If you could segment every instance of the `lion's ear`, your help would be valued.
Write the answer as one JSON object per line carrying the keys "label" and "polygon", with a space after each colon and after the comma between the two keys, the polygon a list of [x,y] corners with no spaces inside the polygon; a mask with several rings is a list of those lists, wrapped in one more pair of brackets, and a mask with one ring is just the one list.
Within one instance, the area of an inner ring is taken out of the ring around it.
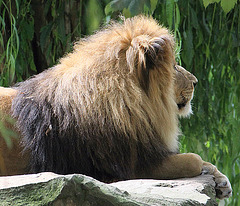
{"label": "lion's ear", "polygon": [[147,35],[142,35],[137,37],[132,40],[131,45],[128,49],[126,54],[127,58],[128,65],[129,65],[131,69],[136,69],[137,71],[137,75],[141,86],[146,92],[148,91],[149,83],[149,72],[154,69],[158,66],[165,63],[169,63],[168,61],[173,58],[173,42],[172,38],[167,36],[163,36],[152,38],[151,38]]}

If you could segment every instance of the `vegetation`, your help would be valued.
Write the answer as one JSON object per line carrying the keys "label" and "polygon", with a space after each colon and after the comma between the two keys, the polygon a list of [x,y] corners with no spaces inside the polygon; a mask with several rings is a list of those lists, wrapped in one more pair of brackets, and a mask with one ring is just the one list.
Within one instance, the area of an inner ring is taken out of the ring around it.
{"label": "vegetation", "polygon": [[134,16],[140,13],[151,15],[164,25],[171,29],[176,38],[177,43],[178,62],[194,74],[198,79],[193,106],[194,114],[190,119],[181,120],[182,129],[184,134],[181,138],[181,152],[194,152],[200,154],[204,159],[217,165],[219,169],[229,177],[233,187],[233,197],[225,201],[226,205],[240,205],[239,193],[240,189],[240,146],[239,142],[240,126],[240,7],[239,0],[138,0],[134,1],[128,0],[90,0],[86,1],[80,0],[47,0],[43,1],[19,0],[0,0],[0,85],[9,86],[54,65],[63,54],[71,50],[71,43],[84,36],[92,33],[101,26],[107,23],[112,19],[117,19],[120,13],[126,17]]}

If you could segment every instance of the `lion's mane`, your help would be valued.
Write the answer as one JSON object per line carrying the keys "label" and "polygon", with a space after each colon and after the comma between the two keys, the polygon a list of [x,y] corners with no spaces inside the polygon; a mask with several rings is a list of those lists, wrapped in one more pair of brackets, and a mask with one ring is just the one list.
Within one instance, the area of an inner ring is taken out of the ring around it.
{"label": "lion's mane", "polygon": [[141,16],[124,20],[123,23],[112,23],[106,28],[87,38],[76,43],[73,51],[61,59],[59,64],[19,84],[16,88],[18,93],[12,104],[13,115],[17,120],[17,124],[23,136],[22,143],[31,156],[30,167],[31,172],[51,171],[62,174],[73,173],[82,173],[104,181],[122,180],[136,177],[147,168],[154,167],[155,163],[160,161],[170,154],[178,151],[178,144],[177,140],[178,132],[177,107],[174,98],[174,79],[173,75],[174,55],[174,43],[173,38],[166,29],[157,24],[153,19]]}

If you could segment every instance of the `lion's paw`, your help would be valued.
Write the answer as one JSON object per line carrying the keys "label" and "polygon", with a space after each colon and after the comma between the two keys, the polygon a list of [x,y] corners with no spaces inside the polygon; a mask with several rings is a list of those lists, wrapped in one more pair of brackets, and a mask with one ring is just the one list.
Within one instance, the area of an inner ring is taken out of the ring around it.
{"label": "lion's paw", "polygon": [[214,179],[216,184],[215,188],[216,192],[216,197],[220,199],[227,198],[229,198],[232,194],[232,189],[231,184],[228,178],[217,169],[216,166],[212,165],[211,163],[205,162],[204,161],[202,172],[203,176],[205,174],[209,174],[214,176]]}
{"label": "lion's paw", "polygon": [[232,194],[232,188],[230,182],[226,176],[221,173],[221,175],[219,175],[216,177],[215,178],[216,187],[215,185],[216,193],[217,198],[221,199],[225,198],[229,198]]}

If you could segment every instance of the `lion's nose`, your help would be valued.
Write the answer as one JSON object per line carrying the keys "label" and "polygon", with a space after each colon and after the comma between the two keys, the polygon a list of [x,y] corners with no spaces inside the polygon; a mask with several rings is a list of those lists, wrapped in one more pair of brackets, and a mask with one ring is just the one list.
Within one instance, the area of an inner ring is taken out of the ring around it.
{"label": "lion's nose", "polygon": [[192,79],[193,85],[194,89],[195,88],[198,82],[198,79],[193,75],[194,78]]}

